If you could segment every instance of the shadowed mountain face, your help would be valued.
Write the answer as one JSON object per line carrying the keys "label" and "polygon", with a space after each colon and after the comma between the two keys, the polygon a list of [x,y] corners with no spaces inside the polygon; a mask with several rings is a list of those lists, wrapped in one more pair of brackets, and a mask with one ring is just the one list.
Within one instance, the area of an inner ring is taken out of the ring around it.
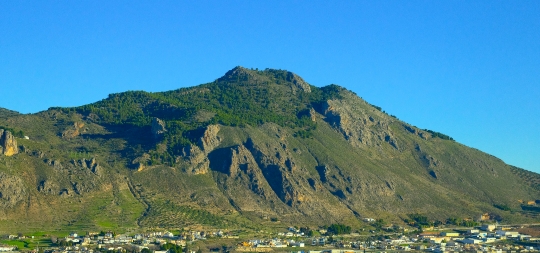
{"label": "shadowed mountain face", "polygon": [[323,225],[337,222],[358,225],[363,217],[382,218],[399,223],[410,214],[418,213],[442,221],[451,218],[476,218],[485,213],[504,221],[529,221],[535,219],[534,213],[522,211],[521,203],[540,199],[537,174],[509,166],[492,156],[460,144],[443,134],[415,127],[388,115],[344,88],[334,85],[319,88],[310,85],[292,72],[270,69],[259,71],[236,67],[214,82],[193,87],[158,93],[136,91],[114,94],[99,102],[74,108],[53,108],[37,114],[25,115],[0,110],[0,128],[17,133],[18,154],[0,155],[0,226],[5,231],[20,231],[44,228],[87,229],[142,227],[179,227],[197,224],[216,227],[255,227],[272,219],[295,225]]}

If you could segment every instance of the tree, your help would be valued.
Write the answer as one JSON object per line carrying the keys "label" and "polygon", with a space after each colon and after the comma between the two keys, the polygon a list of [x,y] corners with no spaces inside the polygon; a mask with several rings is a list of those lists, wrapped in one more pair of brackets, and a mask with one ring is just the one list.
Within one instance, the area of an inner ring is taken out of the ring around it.
{"label": "tree", "polygon": [[328,227],[327,231],[331,234],[339,235],[340,234],[350,234],[351,232],[351,228],[352,227],[341,224],[332,224],[332,225]]}

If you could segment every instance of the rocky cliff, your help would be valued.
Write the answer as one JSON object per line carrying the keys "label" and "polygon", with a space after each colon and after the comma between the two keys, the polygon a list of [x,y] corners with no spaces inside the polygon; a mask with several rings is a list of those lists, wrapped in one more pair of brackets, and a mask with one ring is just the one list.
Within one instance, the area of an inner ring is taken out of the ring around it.
{"label": "rocky cliff", "polygon": [[14,155],[18,153],[18,149],[17,142],[15,138],[10,131],[5,131],[7,130],[0,129],[0,153],[6,156],[10,156]]}

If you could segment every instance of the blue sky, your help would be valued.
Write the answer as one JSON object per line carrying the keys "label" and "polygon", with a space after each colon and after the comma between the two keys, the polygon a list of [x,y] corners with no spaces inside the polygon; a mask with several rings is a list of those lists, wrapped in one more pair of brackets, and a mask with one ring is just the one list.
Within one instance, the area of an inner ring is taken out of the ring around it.
{"label": "blue sky", "polygon": [[513,165],[540,173],[540,1],[222,1],[82,1],[0,1],[0,106],[24,113],[34,113],[55,106],[77,106],[97,101],[112,93],[130,90],[164,91],[213,81],[235,66],[285,69],[295,72],[313,85],[322,86],[334,83],[350,89],[369,102],[411,124],[445,133],[462,143],[494,155]]}

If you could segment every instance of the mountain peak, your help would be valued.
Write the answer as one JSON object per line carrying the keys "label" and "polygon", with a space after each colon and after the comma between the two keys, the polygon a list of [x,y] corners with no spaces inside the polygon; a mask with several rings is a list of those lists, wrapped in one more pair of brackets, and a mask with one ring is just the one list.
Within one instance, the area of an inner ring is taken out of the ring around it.
{"label": "mountain peak", "polygon": [[298,75],[292,72],[286,70],[268,69],[262,70],[262,71],[250,69],[241,66],[237,66],[230,70],[222,77],[217,80],[220,81],[229,81],[248,80],[265,79],[267,78],[280,80],[289,83],[296,88],[301,90],[305,92],[311,92],[311,86],[302,78]]}
{"label": "mountain peak", "polygon": [[237,66],[232,69],[226,72],[225,75],[218,79],[220,81],[232,81],[237,80],[246,76],[250,76],[253,77],[255,73],[254,72],[254,71],[248,69],[241,66]]}

